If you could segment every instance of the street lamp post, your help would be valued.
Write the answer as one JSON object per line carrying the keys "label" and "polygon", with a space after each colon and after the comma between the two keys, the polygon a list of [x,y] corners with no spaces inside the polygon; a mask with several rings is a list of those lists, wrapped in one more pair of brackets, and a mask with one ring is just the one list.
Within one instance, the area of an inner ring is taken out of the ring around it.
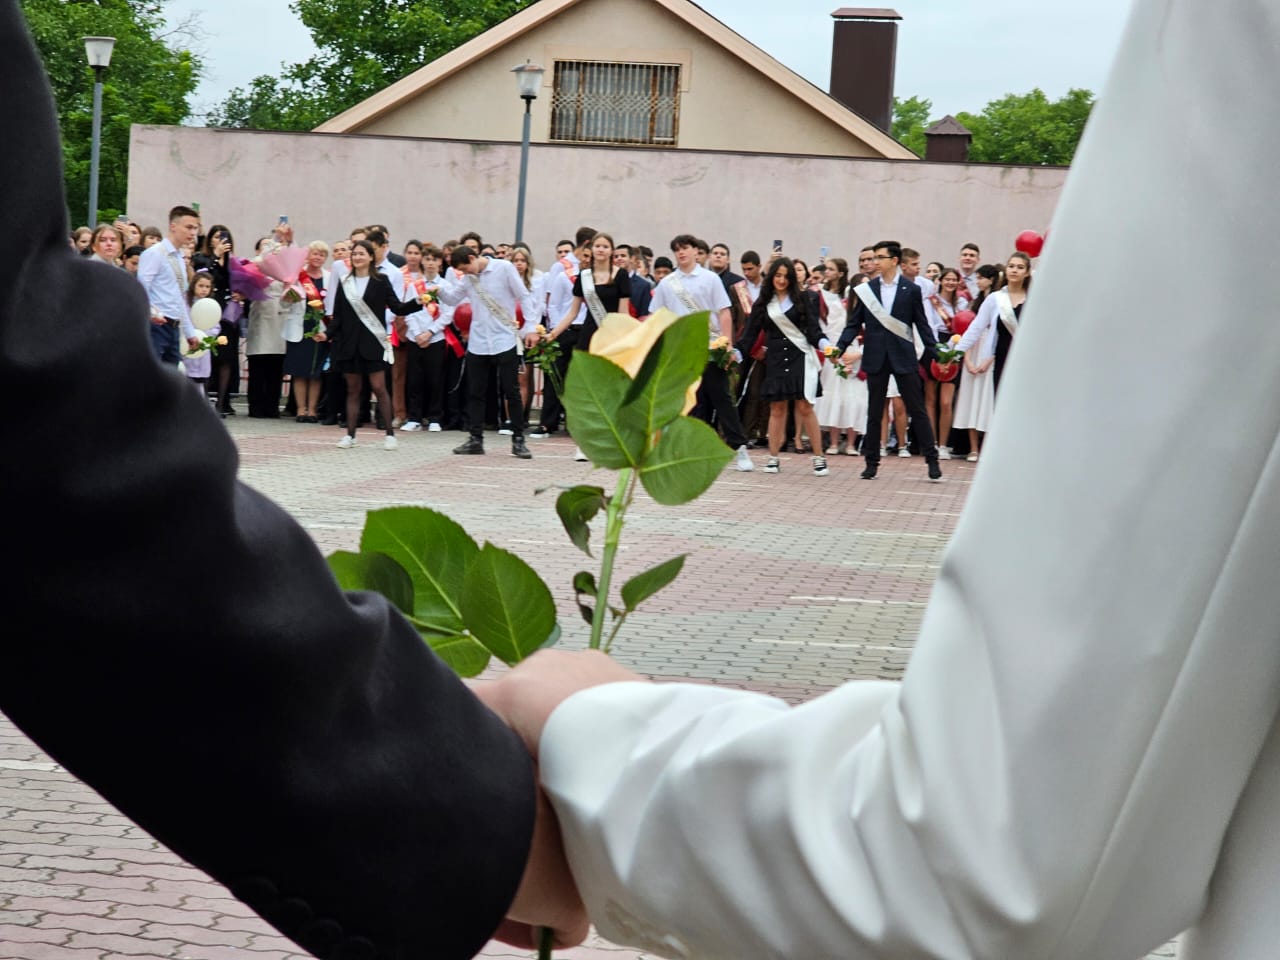
{"label": "street lamp post", "polygon": [[90,228],[97,227],[100,149],[103,75],[109,66],[113,48],[116,41],[114,37],[83,37],[88,62],[95,74],[93,102],[90,181],[89,192],[88,224]]}
{"label": "street lamp post", "polygon": [[531,103],[536,98],[545,69],[542,67],[527,61],[511,70],[516,74],[520,96],[524,101],[525,106],[520,169],[519,176],[517,213],[515,231],[515,242],[523,241],[523,227],[526,196],[528,160],[531,130]]}

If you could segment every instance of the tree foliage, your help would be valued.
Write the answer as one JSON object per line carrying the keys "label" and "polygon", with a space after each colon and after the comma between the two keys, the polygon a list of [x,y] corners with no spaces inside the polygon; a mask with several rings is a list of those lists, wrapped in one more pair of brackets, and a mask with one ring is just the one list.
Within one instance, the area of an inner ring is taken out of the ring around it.
{"label": "tree foliage", "polygon": [[283,67],[281,74],[256,77],[247,88],[236,88],[207,118],[212,125],[264,129],[302,130],[311,128],[358,103],[411,72],[432,61],[530,5],[534,0],[292,0],[291,8],[310,31],[318,53],[304,62]]}
{"label": "tree foliage", "polygon": [[[1043,91],[1037,88],[1025,94],[1011,94],[990,102],[977,114],[959,112],[955,118],[974,134],[968,158],[975,162],[1039,165],[1067,165],[1071,162],[1094,103],[1093,92],[1083,89],[1071,89],[1057,101],[1050,101]],[[925,144],[924,130],[929,124],[930,101],[912,97],[904,100],[895,97],[892,133],[897,139],[923,157]]]}
{"label": "tree foliage", "polygon": [[63,150],[64,180],[72,225],[87,223],[94,76],[86,61],[83,36],[115,36],[116,42],[110,66],[104,76],[99,195],[99,221],[122,212],[126,198],[130,124],[179,124],[189,115],[189,98],[197,84],[200,67],[192,53],[175,42],[184,38],[181,30],[167,32],[162,12],[164,0],[21,0],[22,9],[44,64],[57,103]]}

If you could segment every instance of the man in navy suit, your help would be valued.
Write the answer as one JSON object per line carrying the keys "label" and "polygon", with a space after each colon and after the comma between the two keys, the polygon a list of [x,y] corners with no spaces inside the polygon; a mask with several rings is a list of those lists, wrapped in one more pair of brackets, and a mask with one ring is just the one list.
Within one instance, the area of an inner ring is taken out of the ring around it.
{"label": "man in navy suit", "polygon": [[866,374],[869,397],[867,424],[863,445],[866,467],[860,477],[870,480],[876,476],[880,457],[881,422],[890,375],[895,378],[928,465],[928,476],[931,481],[940,481],[942,477],[932,428],[924,406],[923,391],[912,329],[917,332],[927,354],[936,354],[937,343],[926,317],[920,288],[903,276],[899,268],[902,252],[901,245],[893,240],[875,244],[875,255],[881,275],[860,285],[850,298],[848,322],[838,342],[838,347],[846,353],[860,331],[864,334],[862,369]]}

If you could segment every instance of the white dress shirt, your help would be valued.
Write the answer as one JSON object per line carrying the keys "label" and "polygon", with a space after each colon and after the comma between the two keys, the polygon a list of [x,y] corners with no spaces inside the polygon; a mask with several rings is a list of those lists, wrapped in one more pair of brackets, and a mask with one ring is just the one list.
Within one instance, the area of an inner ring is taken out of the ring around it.
{"label": "white dress shirt", "polygon": [[942,321],[933,305],[931,298],[936,294],[936,288],[934,283],[922,275],[917,275],[914,279],[914,283],[920,288],[926,317],[935,335],[935,339],[945,340]]}
{"label": "white dress shirt", "polygon": [[892,313],[892,308],[896,300],[896,290],[899,276],[896,272],[893,277],[888,279],[881,275],[880,280],[880,299],[887,313]]}
{"label": "white dress shirt", "polygon": [[[1088,310],[1080,310],[1078,267],[1104,250],[1141,250],[1144,263],[1186,263],[1204,249],[1239,251],[1242,277],[1269,270],[1280,203],[1267,158],[1280,150],[1280,128],[1239,118],[1269,116],[1280,93],[1280,20],[1270,4],[1231,0],[1207,18],[1201,5],[1171,0],[1136,0],[1107,87],[1094,109],[1055,218],[1049,247],[968,502],[951,540],[903,683],[857,681],[795,709],[769,696],[710,686],[613,684],[574,694],[553,713],[539,744],[539,771],[555,807],[578,887],[601,934],[675,957],[793,960],[1040,958],[1044,960],[1135,960],[1181,932],[1181,960],[1271,960],[1280,944],[1280,519],[1280,409],[1274,395],[1280,352],[1269,285],[1239,282],[1221,288],[1215,302],[1248,350],[1221,351],[1221,330],[1180,284],[1139,284],[1124,270],[1093,275]],[[1116,410],[1133,408],[1133,397],[1149,398],[1137,430],[1114,430]],[[1169,457],[1196,436],[1202,456]],[[1179,346],[1145,364],[1154,340]],[[1223,430],[1224,407],[1243,420]]]}
{"label": "white dress shirt", "polygon": [[719,311],[732,305],[723,283],[717,274],[696,264],[690,272],[686,273],[678,269],[662,279],[655,288],[650,311],[655,312],[664,307],[681,316],[691,312],[674,290],[672,284],[673,278],[678,278],[697,310],[710,310],[709,324],[712,337],[720,335]]}
{"label": "white dress shirt", "polygon": [[[445,340],[444,331],[452,320],[454,307],[439,300],[435,305],[438,313],[433,317],[428,309],[424,309],[413,314],[406,318],[409,337],[414,341],[425,332],[431,334],[430,345]],[[432,277],[422,276],[426,287],[439,287],[442,277],[438,274]]]}
{"label": "white dress shirt", "polygon": [[[472,319],[467,347],[469,353],[489,356],[502,353],[517,347],[517,335],[512,323],[494,315],[479,296],[473,295],[473,285],[469,275],[446,277],[440,286],[440,301],[455,305],[469,299],[472,311]],[[537,324],[538,309],[533,300],[533,292],[527,289],[511,262],[489,257],[487,264],[477,277],[484,291],[515,320],[517,303],[521,306],[524,322],[519,332],[522,337],[532,332]]]}
{"label": "white dress shirt", "polygon": [[[559,324],[572,305],[573,298],[573,282],[558,261],[548,272],[544,285],[546,292],[547,316],[553,326]],[[571,324],[573,326],[581,325],[585,320],[589,310],[584,301],[580,306]]]}
{"label": "white dress shirt", "polygon": [[188,305],[186,301],[186,266],[179,251],[167,237],[142,252],[136,276],[144,288],[152,308],[153,315],[179,320],[183,337],[189,339],[200,335],[190,320]]}

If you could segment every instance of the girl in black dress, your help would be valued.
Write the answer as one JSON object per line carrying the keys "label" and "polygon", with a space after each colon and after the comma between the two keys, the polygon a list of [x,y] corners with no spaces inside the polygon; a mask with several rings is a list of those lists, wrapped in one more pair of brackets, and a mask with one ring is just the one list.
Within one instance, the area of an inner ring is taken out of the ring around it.
{"label": "girl in black dress", "polygon": [[[354,446],[359,414],[362,379],[366,374],[381,411],[392,410],[386,379],[387,358],[391,353],[385,319],[388,310],[401,317],[420,311],[422,304],[415,298],[403,303],[397,296],[386,277],[374,267],[374,248],[366,239],[354,242],[351,251],[351,273],[336,287],[332,317],[328,321],[327,331],[316,335],[317,341],[331,341],[330,361],[345,378],[347,390],[347,433],[337,445],[344,448]],[[382,330],[377,336],[365,325],[352,302],[356,298],[362,301]],[[385,449],[397,448],[392,421],[384,417],[386,430]]]}
{"label": "girl in black dress", "polygon": [[[796,423],[817,443],[822,434],[812,405],[818,394],[818,360],[815,351],[826,343],[817,311],[803,289],[793,261],[781,256],[769,264],[760,293],[737,345],[739,352],[748,351],[762,328],[766,335],[765,375],[761,388],[761,399],[770,404],[768,431],[769,457],[764,472],[779,473],[779,453],[786,435],[788,401],[794,401]],[[812,459],[815,476],[825,476],[828,472],[825,457],[816,454]]]}
{"label": "girl in black dress", "polygon": [[588,308],[586,317],[577,332],[576,341],[572,344],[575,349],[587,350],[595,331],[609,313],[629,314],[630,279],[628,270],[624,267],[614,270],[613,263],[614,242],[609,234],[597,233],[591,243],[591,263],[581,267],[573,285],[573,299],[566,313],[549,335],[551,339],[556,339],[568,329],[585,302]]}

